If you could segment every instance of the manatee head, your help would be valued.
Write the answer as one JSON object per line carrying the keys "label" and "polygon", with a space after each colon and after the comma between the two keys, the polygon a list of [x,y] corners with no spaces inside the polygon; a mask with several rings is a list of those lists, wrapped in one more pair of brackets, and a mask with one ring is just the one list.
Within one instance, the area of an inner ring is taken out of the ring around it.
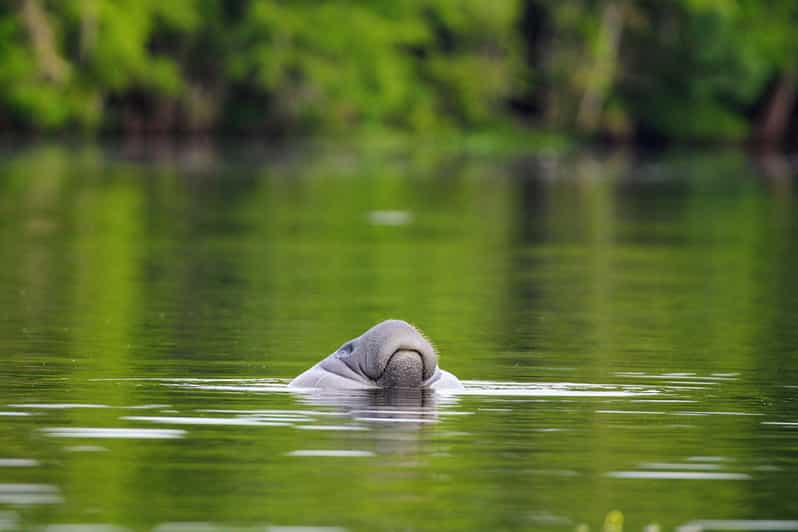
{"label": "manatee head", "polygon": [[347,342],[332,355],[346,364],[350,369],[374,382],[378,386],[385,388],[415,388],[420,387],[437,372],[437,355],[433,347],[422,334],[407,322],[400,320],[387,320],[376,325],[358,337]]}
{"label": "manatee head", "polygon": [[454,375],[439,368],[437,354],[427,339],[409,323],[399,320],[388,320],[374,326],[358,337],[343,344],[339,349],[293,379],[288,385],[293,388],[335,390],[398,389],[463,390],[463,385]]}

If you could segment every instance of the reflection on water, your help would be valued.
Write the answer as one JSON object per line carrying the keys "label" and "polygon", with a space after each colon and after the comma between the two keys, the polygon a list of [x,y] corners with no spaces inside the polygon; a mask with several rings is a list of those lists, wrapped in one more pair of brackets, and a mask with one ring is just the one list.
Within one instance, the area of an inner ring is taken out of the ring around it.
{"label": "reflection on water", "polygon": [[[0,161],[0,404],[0,530],[586,530],[620,522],[629,530],[795,530],[794,480],[798,471],[798,327],[798,221],[790,165],[753,165],[740,153],[681,154],[649,160],[586,154],[495,160],[436,154],[433,150],[340,154],[319,149],[263,158],[251,149],[211,152],[189,164],[181,156],[131,160],[116,150],[47,146],[6,153]],[[393,316],[419,324],[440,350],[442,365],[464,379],[466,389],[453,393],[367,391],[342,394],[289,391],[287,381],[370,324]]]}

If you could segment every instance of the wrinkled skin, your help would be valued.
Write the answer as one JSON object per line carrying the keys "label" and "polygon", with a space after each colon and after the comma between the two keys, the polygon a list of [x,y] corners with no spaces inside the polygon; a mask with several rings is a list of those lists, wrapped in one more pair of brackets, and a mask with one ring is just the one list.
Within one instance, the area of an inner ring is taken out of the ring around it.
{"label": "wrinkled skin", "polygon": [[335,352],[293,380],[289,386],[305,388],[343,389],[405,388],[440,389],[459,389],[463,387],[454,375],[440,369],[437,364],[437,354],[432,346],[421,333],[408,323],[400,320],[388,320],[376,325],[358,337],[345,343]]}

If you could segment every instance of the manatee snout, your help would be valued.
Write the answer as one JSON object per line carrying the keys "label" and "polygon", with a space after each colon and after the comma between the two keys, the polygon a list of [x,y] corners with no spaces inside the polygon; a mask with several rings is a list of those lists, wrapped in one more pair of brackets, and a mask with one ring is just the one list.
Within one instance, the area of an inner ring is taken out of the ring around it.
{"label": "manatee snout", "polygon": [[379,385],[383,387],[419,387],[426,380],[432,377],[437,367],[437,355],[431,344],[412,325],[400,320],[387,320],[372,328],[361,336],[358,348],[363,350],[365,364],[364,372]]}
{"label": "manatee snout", "polygon": [[422,355],[418,351],[411,350],[399,349],[390,357],[381,376],[376,379],[376,383],[383,388],[413,388],[420,387],[425,379],[424,374],[424,364]]}

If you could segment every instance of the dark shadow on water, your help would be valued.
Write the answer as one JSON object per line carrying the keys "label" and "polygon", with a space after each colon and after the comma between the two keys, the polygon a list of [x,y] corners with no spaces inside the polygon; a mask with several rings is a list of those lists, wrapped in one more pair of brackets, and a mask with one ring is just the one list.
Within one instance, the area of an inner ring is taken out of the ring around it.
{"label": "dark shadow on water", "polygon": [[416,389],[379,389],[377,390],[363,390],[331,391],[325,390],[296,392],[302,403],[315,406],[336,407],[352,416],[357,417],[364,413],[372,414],[375,420],[391,420],[417,422],[436,420],[441,396],[432,391]]}
{"label": "dark shadow on water", "polygon": [[396,389],[394,390],[364,390],[340,392],[323,391],[307,392],[297,392],[300,402],[315,408],[332,409],[337,413],[351,420],[354,426],[363,429],[359,433],[363,440],[372,440],[370,447],[376,455],[408,455],[423,452],[425,428],[438,423],[445,407],[458,403],[456,397],[442,396],[428,390]]}

